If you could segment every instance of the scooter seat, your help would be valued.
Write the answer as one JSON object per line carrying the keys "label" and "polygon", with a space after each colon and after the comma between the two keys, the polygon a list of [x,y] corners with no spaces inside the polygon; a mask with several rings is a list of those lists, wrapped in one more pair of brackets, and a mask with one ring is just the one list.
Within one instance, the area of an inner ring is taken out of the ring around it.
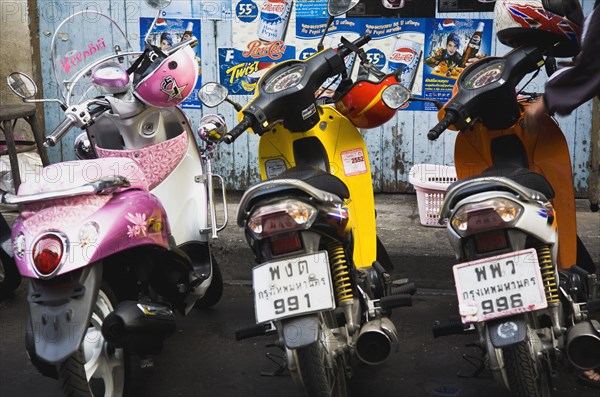
{"label": "scooter seat", "polygon": [[342,180],[332,175],[317,168],[308,166],[292,167],[276,177],[267,180],[254,185],[248,190],[244,194],[240,202],[237,221],[239,226],[243,226],[246,216],[250,214],[250,209],[260,200],[287,193],[294,191],[299,191],[303,194],[307,194],[318,200],[325,202],[336,202],[341,204],[343,199],[349,198],[349,190]]}
{"label": "scooter seat", "polygon": [[473,180],[489,177],[500,177],[509,179],[520,185],[543,194],[549,200],[554,199],[555,193],[552,187],[545,177],[528,169],[519,167],[513,168],[490,167],[480,174],[475,176],[459,180],[453,183],[448,187],[448,191],[454,190],[458,191],[452,196],[451,201],[444,206],[452,210],[458,202],[467,197],[479,193],[496,190],[514,192],[516,192],[508,186],[493,180],[488,183],[483,183],[471,184]]}
{"label": "scooter seat", "polygon": [[148,190],[148,183],[145,175],[137,163],[133,160],[125,158],[99,158],[99,159],[63,162],[50,165],[44,168],[33,177],[21,184],[18,191],[18,195],[27,195],[46,192],[50,192],[69,189],[81,186],[95,181],[102,177],[111,176],[121,176],[125,178],[130,182],[130,186],[121,190],[135,189]]}
{"label": "scooter seat", "polygon": [[344,182],[335,176],[318,168],[309,166],[296,166],[271,179],[294,179],[303,181],[316,188],[336,195],[343,199],[349,198],[350,194],[348,189]]}

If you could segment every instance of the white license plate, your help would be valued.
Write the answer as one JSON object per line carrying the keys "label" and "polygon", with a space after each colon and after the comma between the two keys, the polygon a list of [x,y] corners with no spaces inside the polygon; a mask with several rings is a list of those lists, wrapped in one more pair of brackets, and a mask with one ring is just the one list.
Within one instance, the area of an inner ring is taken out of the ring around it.
{"label": "white license plate", "polygon": [[545,308],[547,304],[543,283],[535,249],[529,249],[456,265],[453,268],[459,306],[459,310],[463,323],[472,323]]}
{"label": "white license plate", "polygon": [[310,312],[335,308],[330,269],[326,251],[316,253],[287,259],[279,261],[265,263],[253,268],[253,285],[255,301],[255,307],[257,323],[260,323]]}

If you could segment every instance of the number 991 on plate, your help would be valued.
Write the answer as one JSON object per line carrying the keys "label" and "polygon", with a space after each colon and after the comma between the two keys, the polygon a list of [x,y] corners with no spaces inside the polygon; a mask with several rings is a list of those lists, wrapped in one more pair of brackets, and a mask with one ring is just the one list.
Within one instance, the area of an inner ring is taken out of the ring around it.
{"label": "number 991 on plate", "polygon": [[335,307],[328,256],[326,250],[311,254],[278,261],[264,263],[253,268],[253,285],[256,317],[257,323],[261,323],[287,317],[323,310],[331,309]]}
{"label": "number 991 on plate", "polygon": [[510,253],[456,265],[453,268],[459,307],[459,311],[463,324],[486,321],[495,318],[506,317],[515,314],[547,308],[547,303],[541,273],[535,248]]}

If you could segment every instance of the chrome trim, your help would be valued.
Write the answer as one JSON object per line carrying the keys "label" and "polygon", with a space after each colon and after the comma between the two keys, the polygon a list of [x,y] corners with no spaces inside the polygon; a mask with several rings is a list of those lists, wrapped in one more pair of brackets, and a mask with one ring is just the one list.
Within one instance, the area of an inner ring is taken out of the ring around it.
{"label": "chrome trim", "polygon": [[[36,237],[31,245],[31,248],[29,256],[31,259],[31,266],[35,274],[39,276],[42,279],[49,279],[55,276],[60,270],[70,255],[70,246],[69,242],[68,237],[61,232],[54,230],[50,230],[42,233]],[[54,271],[49,274],[44,274],[40,273],[35,265],[34,258],[33,259],[34,251],[34,247],[41,239],[51,235],[58,237],[61,241],[63,245],[64,249],[63,254],[61,260],[59,264]]]}
{"label": "chrome trim", "polygon": [[245,210],[252,198],[263,191],[268,190],[274,187],[288,187],[291,189],[299,189],[310,195],[319,201],[324,203],[343,204],[343,200],[336,195],[316,188],[303,181],[295,179],[275,179],[261,182],[249,188],[244,194],[239,204],[237,219],[238,226],[243,227],[244,225],[244,220],[251,214]]}
{"label": "chrome trim", "polygon": [[130,182],[125,178],[121,176],[107,176],[90,183],[78,187],[54,191],[37,193],[26,195],[16,195],[8,193],[4,193],[0,200],[1,204],[25,204],[42,201],[85,195],[106,195],[114,193],[117,189],[131,186]]}
{"label": "chrome trim", "polygon": [[452,212],[448,205],[459,192],[467,186],[482,185],[493,183],[507,187],[512,190],[515,194],[519,195],[524,201],[532,203],[543,202],[547,202],[548,200],[545,195],[532,189],[527,188],[508,178],[502,177],[480,177],[459,183],[453,186],[446,193],[440,212],[439,222],[443,225],[444,219],[449,218],[450,213]]}

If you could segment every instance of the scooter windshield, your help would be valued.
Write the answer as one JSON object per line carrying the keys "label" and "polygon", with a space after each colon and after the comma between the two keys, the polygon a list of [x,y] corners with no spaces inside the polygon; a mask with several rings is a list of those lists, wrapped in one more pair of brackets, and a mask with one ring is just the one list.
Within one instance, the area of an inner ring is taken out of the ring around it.
{"label": "scooter windshield", "polygon": [[135,57],[129,56],[117,56],[122,53],[132,52],[131,46],[124,33],[114,20],[103,14],[95,11],[85,10],[70,16],[59,25],[53,37],[51,45],[51,54],[53,69],[59,92],[68,105],[79,103],[83,100],[92,98],[100,94],[99,90],[92,82],[92,73],[99,66],[109,62],[117,63],[126,70]]}

